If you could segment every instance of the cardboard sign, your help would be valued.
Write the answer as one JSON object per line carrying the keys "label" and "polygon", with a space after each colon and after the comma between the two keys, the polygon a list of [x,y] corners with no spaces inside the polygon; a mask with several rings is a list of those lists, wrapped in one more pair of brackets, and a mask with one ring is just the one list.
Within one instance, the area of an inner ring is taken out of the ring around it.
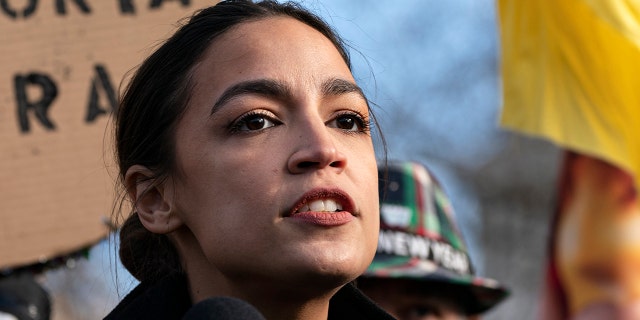
{"label": "cardboard sign", "polygon": [[12,268],[47,260],[70,253],[93,244],[106,236],[109,231],[106,224],[113,210],[117,170],[112,160],[111,113],[116,106],[119,89],[126,84],[126,76],[163,40],[172,34],[181,18],[190,16],[196,9],[215,4],[214,0],[0,0],[0,268]]}

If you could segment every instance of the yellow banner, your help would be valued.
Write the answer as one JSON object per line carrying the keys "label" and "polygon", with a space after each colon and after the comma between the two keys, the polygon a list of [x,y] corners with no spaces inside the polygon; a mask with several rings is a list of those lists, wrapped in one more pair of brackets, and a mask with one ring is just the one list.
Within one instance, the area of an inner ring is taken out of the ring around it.
{"label": "yellow banner", "polygon": [[549,139],[562,147],[607,161],[629,172],[634,178],[636,186],[640,185],[640,3],[636,1],[614,0],[572,0],[542,1],[498,0],[501,41],[501,58],[504,96],[501,125],[510,129]]}

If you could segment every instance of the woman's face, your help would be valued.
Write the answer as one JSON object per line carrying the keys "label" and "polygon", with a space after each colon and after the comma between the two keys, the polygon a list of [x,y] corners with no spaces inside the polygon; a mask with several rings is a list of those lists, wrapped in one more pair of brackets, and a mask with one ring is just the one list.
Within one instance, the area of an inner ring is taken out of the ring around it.
{"label": "woman's face", "polygon": [[172,180],[175,186],[173,211],[192,232],[209,264],[233,285],[242,282],[257,284],[272,281],[299,286],[311,280],[316,285],[335,286],[336,280],[343,284],[353,279],[366,269],[376,250],[379,215],[378,210],[377,169],[371,137],[368,130],[369,115],[366,101],[342,58],[332,43],[319,32],[294,19],[279,17],[244,23],[226,32],[211,45],[193,71],[193,89],[184,117],[179,121],[176,131],[177,171]]}

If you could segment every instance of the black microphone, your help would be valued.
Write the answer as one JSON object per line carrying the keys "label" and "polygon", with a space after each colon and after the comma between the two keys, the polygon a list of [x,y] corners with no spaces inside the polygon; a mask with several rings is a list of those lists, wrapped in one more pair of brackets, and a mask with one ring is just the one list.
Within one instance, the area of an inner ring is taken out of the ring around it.
{"label": "black microphone", "polygon": [[236,298],[228,297],[216,297],[214,298],[209,298],[197,303],[190,308],[184,316],[182,320],[214,320],[212,319],[221,320],[237,319],[240,320],[265,320],[264,316],[254,307],[245,301]]}

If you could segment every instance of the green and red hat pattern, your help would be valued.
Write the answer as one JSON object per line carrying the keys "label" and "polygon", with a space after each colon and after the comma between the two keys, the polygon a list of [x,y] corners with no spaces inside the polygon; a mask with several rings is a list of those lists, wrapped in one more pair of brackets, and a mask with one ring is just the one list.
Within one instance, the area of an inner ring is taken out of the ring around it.
{"label": "green and red hat pattern", "polygon": [[490,308],[505,298],[508,294],[507,290],[491,279],[476,277],[465,243],[457,226],[453,208],[449,199],[439,183],[424,165],[414,162],[391,162],[379,168],[380,208],[380,232],[376,256],[364,275],[368,277],[403,278],[454,284],[471,291],[475,299],[470,306],[465,306],[474,313],[480,313]]}

